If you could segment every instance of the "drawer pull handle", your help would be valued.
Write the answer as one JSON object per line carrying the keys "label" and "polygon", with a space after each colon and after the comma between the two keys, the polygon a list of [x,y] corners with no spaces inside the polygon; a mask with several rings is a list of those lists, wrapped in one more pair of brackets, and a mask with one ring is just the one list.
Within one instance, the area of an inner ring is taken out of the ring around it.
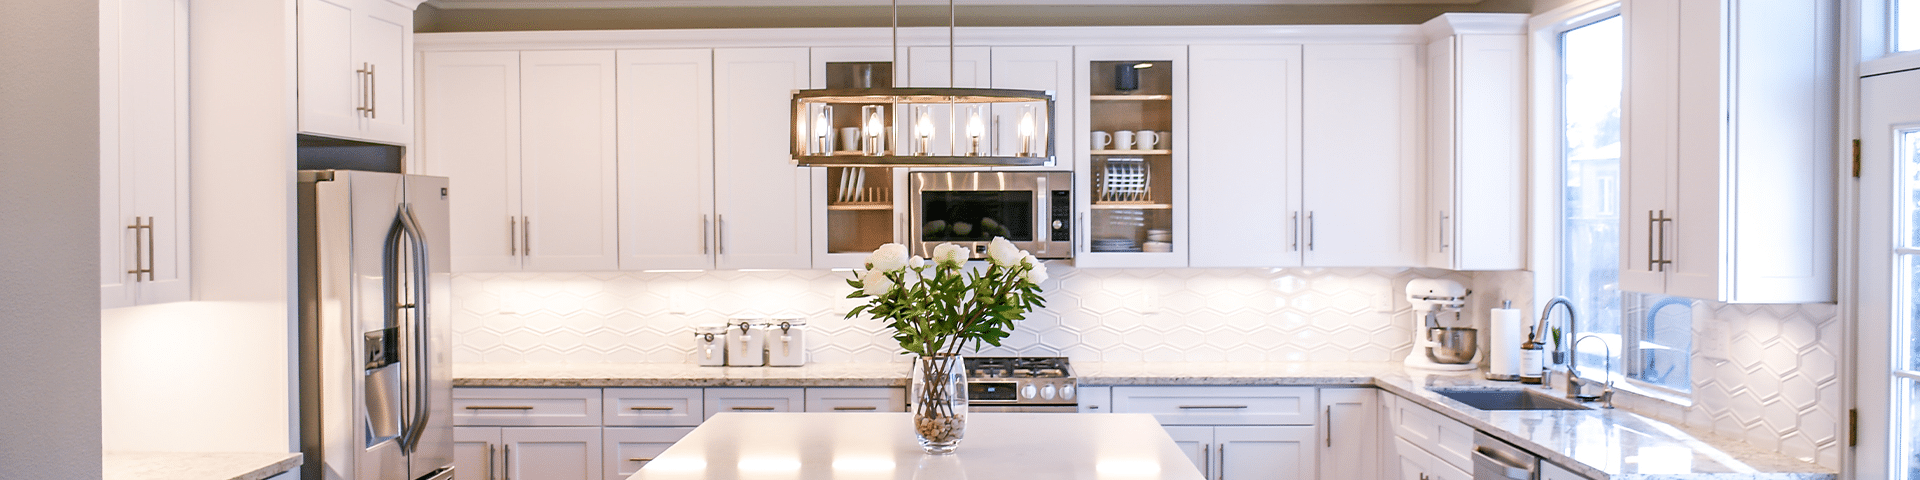
{"label": "drawer pull handle", "polygon": [[838,411],[873,411],[877,410],[877,407],[871,406],[837,406],[832,409]]}
{"label": "drawer pull handle", "polygon": [[630,410],[641,411],[671,411],[675,409],[673,407],[655,406],[636,406],[630,408]]}
{"label": "drawer pull handle", "polygon": [[531,410],[535,407],[529,406],[499,406],[477,405],[473,405],[464,407],[469,410]]}
{"label": "drawer pull handle", "polygon": [[630,458],[629,461],[640,462],[648,462],[653,460],[653,458]]}
{"label": "drawer pull handle", "polygon": [[1249,407],[1246,405],[1180,405],[1178,409],[1245,409]]}
{"label": "drawer pull handle", "polygon": [[730,407],[731,410],[740,411],[772,411],[776,409],[774,407],[766,406],[760,407],[742,406]]}

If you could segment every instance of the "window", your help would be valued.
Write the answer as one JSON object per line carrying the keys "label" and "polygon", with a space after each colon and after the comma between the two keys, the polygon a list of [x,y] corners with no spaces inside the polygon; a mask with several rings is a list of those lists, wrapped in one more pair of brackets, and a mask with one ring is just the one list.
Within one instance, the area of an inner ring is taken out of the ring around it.
{"label": "window", "polygon": [[1920,0],[1892,0],[1892,27],[1895,52],[1904,52],[1920,49]]}
{"label": "window", "polygon": [[1559,229],[1557,290],[1572,300],[1579,315],[1579,332],[1549,333],[1549,350],[1574,352],[1582,377],[1604,378],[1608,361],[1628,378],[1670,393],[1683,393],[1690,390],[1691,313],[1694,300],[1626,292],[1619,290],[1621,109],[1625,66],[1622,18],[1615,15],[1569,27],[1558,34],[1559,70],[1560,189],[1562,204]]}

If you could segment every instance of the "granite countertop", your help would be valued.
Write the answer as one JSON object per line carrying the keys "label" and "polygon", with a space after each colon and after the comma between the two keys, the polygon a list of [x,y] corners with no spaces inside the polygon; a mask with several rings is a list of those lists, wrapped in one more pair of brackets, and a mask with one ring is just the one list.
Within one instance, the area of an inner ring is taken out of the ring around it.
{"label": "granite countertop", "polygon": [[300,467],[303,461],[302,453],[182,453],[160,452],[108,452],[103,455],[103,480],[263,480]]}
{"label": "granite countertop", "polygon": [[[1076,362],[1071,364],[1080,385],[1368,385],[1377,387],[1535,453],[1574,472],[1596,478],[1650,480],[1717,479],[1833,480],[1839,476],[1831,470],[1726,438],[1684,431],[1677,427],[1622,410],[1482,411],[1430,391],[1434,388],[1520,389],[1540,387],[1485,380],[1478,374],[1425,374],[1407,369],[1399,363],[1317,362],[1130,363],[1113,362]],[[705,367],[683,364],[587,364],[577,365],[459,364],[454,367],[455,386],[571,387],[674,386],[796,386],[807,387],[864,386],[905,387],[908,363],[820,364],[798,367]]]}

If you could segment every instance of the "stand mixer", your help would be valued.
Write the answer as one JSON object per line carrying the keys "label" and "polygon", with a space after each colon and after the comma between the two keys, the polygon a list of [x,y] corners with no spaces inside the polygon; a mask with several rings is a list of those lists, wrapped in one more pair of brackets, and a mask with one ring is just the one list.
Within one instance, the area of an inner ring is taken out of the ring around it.
{"label": "stand mixer", "polygon": [[1413,279],[1406,285],[1405,292],[1414,312],[1412,316],[1413,348],[1404,363],[1411,368],[1444,371],[1466,371],[1477,368],[1472,362],[1477,350],[1477,329],[1459,326],[1462,322],[1460,312],[1465,306],[1465,299],[1472,292],[1457,282],[1444,279]]}

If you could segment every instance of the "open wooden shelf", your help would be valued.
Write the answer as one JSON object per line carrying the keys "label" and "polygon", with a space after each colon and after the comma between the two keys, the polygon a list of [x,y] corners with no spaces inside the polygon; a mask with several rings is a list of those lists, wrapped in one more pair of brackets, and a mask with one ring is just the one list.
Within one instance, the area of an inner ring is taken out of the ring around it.
{"label": "open wooden shelf", "polygon": [[860,211],[883,210],[889,210],[893,209],[893,204],[890,202],[886,203],[850,203],[828,204],[827,209],[831,211]]}
{"label": "open wooden shelf", "polygon": [[1172,150],[1166,149],[1153,149],[1151,150],[1089,150],[1090,155],[1104,155],[1108,156],[1123,155],[1170,155]]}
{"label": "open wooden shelf", "polygon": [[1095,101],[1164,101],[1173,99],[1171,95],[1089,95],[1089,99]]}
{"label": "open wooden shelf", "polygon": [[1115,202],[1095,202],[1090,207],[1095,210],[1171,210],[1172,204],[1154,203],[1137,203]]}

